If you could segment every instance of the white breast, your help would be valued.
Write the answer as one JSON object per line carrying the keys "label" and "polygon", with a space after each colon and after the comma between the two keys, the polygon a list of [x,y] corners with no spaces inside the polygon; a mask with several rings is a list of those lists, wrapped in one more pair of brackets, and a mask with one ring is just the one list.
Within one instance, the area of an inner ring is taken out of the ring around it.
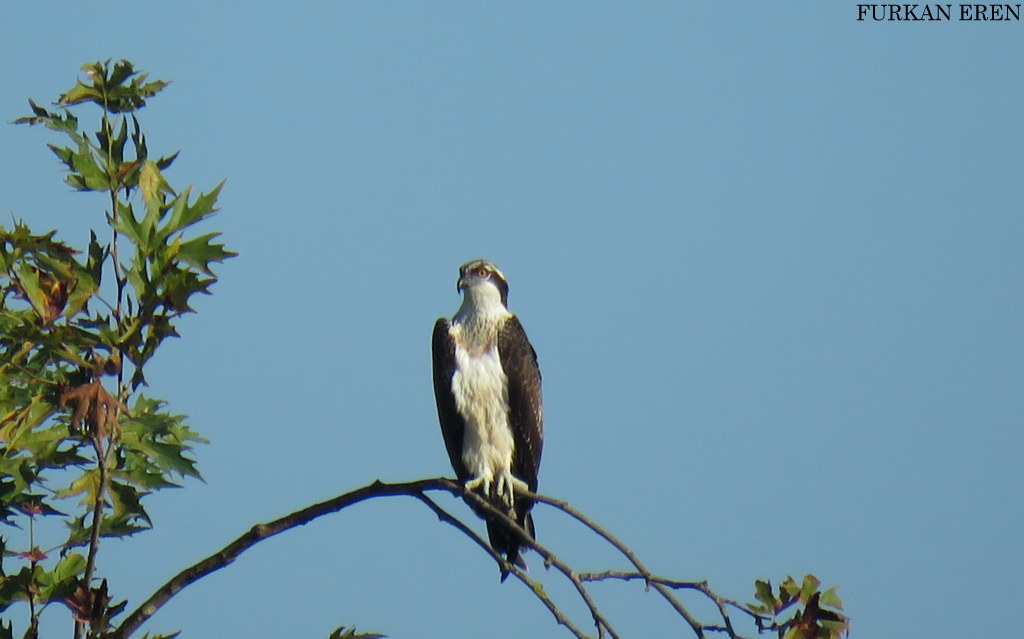
{"label": "white breast", "polygon": [[460,345],[456,349],[456,371],[451,381],[457,409],[467,425],[463,441],[462,458],[471,476],[482,479],[486,487],[502,473],[509,474],[514,445],[508,419],[508,403],[507,378],[502,368],[496,344],[478,355],[472,355]]}

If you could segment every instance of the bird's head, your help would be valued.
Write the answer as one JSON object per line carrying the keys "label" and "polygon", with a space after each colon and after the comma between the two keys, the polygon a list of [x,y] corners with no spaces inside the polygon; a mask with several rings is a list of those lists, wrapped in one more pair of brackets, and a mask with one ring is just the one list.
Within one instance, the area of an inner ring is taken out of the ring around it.
{"label": "bird's head", "polygon": [[461,266],[459,270],[460,275],[457,285],[457,290],[465,294],[467,301],[472,301],[479,304],[486,304],[489,299],[499,299],[502,306],[507,308],[508,284],[503,274],[494,263],[481,259],[475,259]]}

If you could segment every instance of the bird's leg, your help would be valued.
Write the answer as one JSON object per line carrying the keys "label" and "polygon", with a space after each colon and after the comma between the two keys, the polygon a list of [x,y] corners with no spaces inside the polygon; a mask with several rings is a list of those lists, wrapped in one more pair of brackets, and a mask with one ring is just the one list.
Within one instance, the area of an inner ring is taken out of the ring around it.
{"label": "bird's leg", "polygon": [[467,491],[474,491],[477,489],[482,487],[482,492],[485,496],[489,495],[491,482],[484,476],[477,476],[467,481],[464,485],[464,489]]}
{"label": "bird's leg", "polygon": [[528,484],[522,480],[514,476],[509,468],[505,468],[499,474],[496,485],[496,490],[498,497],[502,499],[509,508],[512,508],[514,501],[514,492],[517,491],[521,492],[529,490]]}

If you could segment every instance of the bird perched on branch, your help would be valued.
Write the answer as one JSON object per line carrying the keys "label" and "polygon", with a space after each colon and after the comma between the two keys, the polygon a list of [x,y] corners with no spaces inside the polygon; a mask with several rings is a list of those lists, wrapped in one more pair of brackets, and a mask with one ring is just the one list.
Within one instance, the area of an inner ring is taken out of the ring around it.
{"label": "bird perched on branch", "polygon": [[[469,490],[476,491],[510,516],[533,538],[532,500],[520,495],[524,488],[535,493],[543,441],[543,422],[541,377],[535,352],[520,322],[507,308],[508,283],[495,264],[485,260],[473,260],[460,267],[457,290],[463,293],[463,302],[452,319],[440,318],[435,324],[432,341],[434,390],[440,424],[449,457],[458,479]],[[491,547],[511,564],[524,566],[520,555],[521,541],[518,535],[499,519],[480,513],[486,520]],[[501,577],[503,582],[509,570],[504,566]]]}

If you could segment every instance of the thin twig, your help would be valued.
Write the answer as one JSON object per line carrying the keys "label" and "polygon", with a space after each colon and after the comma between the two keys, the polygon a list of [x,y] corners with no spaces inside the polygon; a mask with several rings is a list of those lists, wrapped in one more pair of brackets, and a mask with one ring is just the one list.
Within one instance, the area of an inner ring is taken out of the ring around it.
{"label": "thin twig", "polygon": [[[503,518],[508,528],[515,532],[522,543],[534,549],[543,557],[546,565],[553,565],[571,582],[587,606],[593,618],[599,638],[604,636],[605,629],[613,639],[618,639],[619,635],[604,616],[586,588],[573,570],[553,553],[545,547],[536,542],[516,521],[481,496],[471,491],[464,491],[463,496],[473,502],[474,507],[485,512],[489,515]],[[527,494],[526,490],[521,494]]]}
{"label": "thin twig", "polygon": [[[101,433],[94,433],[90,439],[97,457],[97,466],[99,474],[99,484],[97,488],[96,502],[93,509],[87,561],[83,578],[84,588],[87,598],[92,596],[92,583],[100,541],[105,497],[108,481],[105,453]],[[85,624],[76,618],[74,629],[74,639],[80,639],[84,631]]]}
{"label": "thin twig", "polygon": [[26,589],[27,593],[30,615],[30,624],[25,636],[31,639],[38,639],[38,634],[39,614],[35,607],[35,593],[37,592],[38,584],[35,579],[36,574],[35,569],[37,565],[34,525],[35,513],[29,513],[29,545],[31,557],[30,566],[30,573],[33,577]]}
{"label": "thin twig", "polygon": [[[565,626],[577,639],[587,639],[586,635],[570,620],[564,614],[550,598],[546,593],[542,585],[537,581],[532,579],[519,567],[512,565],[509,572],[526,585],[550,611],[558,624]],[[500,565],[504,562],[503,558],[485,541],[475,532],[459,520],[438,505],[423,493],[413,495],[435,512],[440,520],[453,526],[467,536],[483,549]]]}
{"label": "thin twig", "polygon": [[657,584],[676,590],[686,589],[698,591],[713,601],[718,609],[725,625],[721,626],[703,624],[703,629],[728,633],[732,637],[741,637],[733,627],[726,607],[732,607],[750,616],[756,621],[763,623],[770,623],[771,619],[754,611],[749,607],[734,600],[722,597],[713,591],[706,580],[696,581],[679,581],[653,575],[646,575],[636,572],[608,570],[600,572],[580,573],[579,576],[582,581],[596,582],[605,580],[644,581],[648,588],[653,584]]}
{"label": "thin twig", "polygon": [[[699,639],[705,639],[704,631],[705,626],[694,617],[671,592],[667,587],[661,584],[651,582],[652,573],[643,565],[632,550],[609,532],[572,507],[566,502],[541,495],[524,491],[525,496],[537,502],[544,503],[568,514],[608,542],[623,554],[644,578],[690,626]],[[733,633],[729,639],[738,639]]]}

